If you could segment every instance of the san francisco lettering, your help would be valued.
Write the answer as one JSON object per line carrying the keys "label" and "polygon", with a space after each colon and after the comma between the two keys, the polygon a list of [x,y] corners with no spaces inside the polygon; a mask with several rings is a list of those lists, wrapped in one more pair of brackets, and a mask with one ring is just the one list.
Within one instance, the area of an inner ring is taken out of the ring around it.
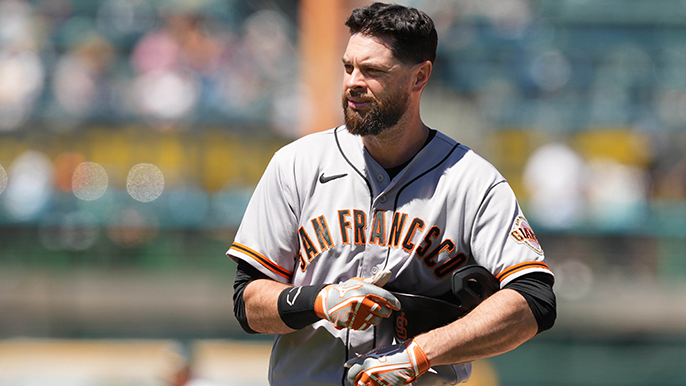
{"label": "san francisco lettering", "polygon": [[[344,245],[362,245],[373,244],[395,248],[402,249],[409,254],[415,253],[416,257],[439,278],[445,277],[463,264],[467,259],[465,254],[457,251],[457,247],[452,240],[443,238],[443,231],[436,225],[429,227],[427,231],[423,232],[427,227],[424,220],[417,218],[410,220],[407,213],[395,212],[389,220],[391,225],[387,226],[387,213],[381,210],[375,211],[368,224],[368,215],[364,210],[350,209],[337,210],[337,229],[331,229],[324,214],[310,220],[311,227],[300,227],[298,231],[301,247],[299,255],[299,266],[302,271],[306,270],[310,262],[314,260],[320,253],[335,247],[338,240]],[[449,259],[441,261],[437,258],[442,255],[447,255]]]}

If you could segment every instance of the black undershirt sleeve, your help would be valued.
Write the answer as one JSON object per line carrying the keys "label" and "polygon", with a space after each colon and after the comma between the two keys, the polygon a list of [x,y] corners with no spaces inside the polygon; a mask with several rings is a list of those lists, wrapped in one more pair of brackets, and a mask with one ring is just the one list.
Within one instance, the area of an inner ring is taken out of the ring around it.
{"label": "black undershirt sleeve", "polygon": [[553,290],[554,279],[552,275],[541,272],[534,272],[522,276],[513,280],[503,287],[515,290],[525,298],[535,317],[538,325],[538,334],[551,328],[554,324],[556,317],[556,299]]}
{"label": "black undershirt sleeve", "polygon": [[[290,287],[284,290],[280,295],[278,301],[279,314],[281,318],[288,327],[298,330],[319,320],[314,310],[314,306],[317,295],[326,284],[315,285],[296,287]],[[246,262],[239,260],[234,285],[234,315],[245,332],[252,334],[258,334],[249,325],[245,308],[244,291],[248,284],[254,280],[263,279],[273,280]]]}
{"label": "black undershirt sleeve", "polygon": [[241,260],[239,260],[234,283],[234,293],[233,297],[234,305],[234,314],[244,331],[250,334],[256,334],[259,332],[252,330],[248,324],[243,293],[248,284],[252,281],[259,279],[271,279],[267,276],[249,264]]}

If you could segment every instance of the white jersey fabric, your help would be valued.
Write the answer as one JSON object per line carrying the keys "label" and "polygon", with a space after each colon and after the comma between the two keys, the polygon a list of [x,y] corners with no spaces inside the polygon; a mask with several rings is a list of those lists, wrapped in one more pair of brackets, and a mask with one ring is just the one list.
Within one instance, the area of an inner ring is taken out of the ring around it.
{"label": "white jersey fabric", "polygon": [[[342,282],[353,277],[370,277],[384,269],[391,269],[392,276],[388,285],[403,292],[437,297],[451,290],[450,274],[464,264],[477,264],[486,268],[504,285],[516,277],[535,271],[551,273],[545,261],[543,252],[524,216],[508,183],[493,166],[468,148],[439,132],[393,180],[364,148],[361,137],[349,134],[344,125],[334,129],[306,136],[280,149],[271,160],[250,201],[234,241],[227,254],[234,260],[243,260],[276,281],[297,286]],[[349,359],[367,352],[378,346],[393,343],[392,332],[376,327],[364,331],[336,330],[330,322],[322,320],[293,333],[276,336],[270,360],[269,381],[271,385],[344,385],[344,363]],[[471,371],[470,363],[451,366],[439,366],[417,380],[414,384],[451,384],[467,381]]]}

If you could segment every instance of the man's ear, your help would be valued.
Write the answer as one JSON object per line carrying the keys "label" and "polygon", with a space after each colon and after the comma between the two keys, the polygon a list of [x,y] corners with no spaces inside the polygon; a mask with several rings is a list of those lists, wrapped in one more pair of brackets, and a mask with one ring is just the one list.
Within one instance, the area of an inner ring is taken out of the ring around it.
{"label": "man's ear", "polygon": [[412,91],[416,91],[421,92],[426,85],[430,77],[432,70],[432,65],[431,61],[427,61],[417,64],[414,69],[414,76],[413,80]]}

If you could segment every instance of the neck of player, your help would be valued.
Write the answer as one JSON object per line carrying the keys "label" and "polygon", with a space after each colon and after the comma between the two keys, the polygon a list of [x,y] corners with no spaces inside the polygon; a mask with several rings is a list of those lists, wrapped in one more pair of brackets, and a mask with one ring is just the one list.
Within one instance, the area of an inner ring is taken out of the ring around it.
{"label": "neck of player", "polygon": [[418,113],[414,117],[408,116],[404,116],[397,124],[378,135],[374,136],[370,135],[362,137],[363,143],[365,147],[372,157],[384,168],[389,169],[400,165],[414,157],[423,147],[429,134],[429,129],[419,118]]}

